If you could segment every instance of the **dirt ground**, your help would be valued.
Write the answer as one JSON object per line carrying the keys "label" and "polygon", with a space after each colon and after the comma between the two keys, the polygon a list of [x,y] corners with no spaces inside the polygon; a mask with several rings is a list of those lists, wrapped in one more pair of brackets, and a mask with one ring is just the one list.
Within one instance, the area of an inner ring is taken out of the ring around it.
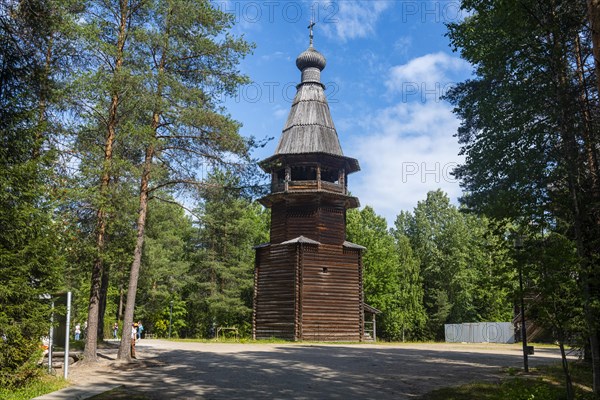
{"label": "dirt ground", "polygon": [[[427,343],[423,344],[313,344],[301,343],[279,344],[254,344],[176,342],[146,339],[137,345],[138,359],[128,365],[115,362],[118,342],[99,350],[99,362],[94,365],[74,364],[70,369],[70,380],[77,385],[107,383],[122,385],[121,393],[128,393],[127,399],[379,399],[411,399],[438,388],[485,380],[498,380],[506,367],[522,368],[522,351],[520,345]],[[535,348],[535,354],[528,357],[531,366],[557,362],[561,359],[557,348]],[[111,399],[120,398],[115,392]]]}

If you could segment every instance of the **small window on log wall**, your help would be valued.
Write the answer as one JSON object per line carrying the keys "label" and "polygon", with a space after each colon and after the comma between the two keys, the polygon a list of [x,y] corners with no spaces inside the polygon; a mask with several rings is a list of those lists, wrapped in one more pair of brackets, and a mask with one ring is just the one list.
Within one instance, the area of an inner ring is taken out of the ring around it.
{"label": "small window on log wall", "polygon": [[317,174],[316,167],[308,166],[300,166],[296,167],[291,167],[291,181],[305,181],[316,180]]}
{"label": "small window on log wall", "polygon": [[339,170],[335,169],[322,168],[321,173],[321,180],[324,181],[335,183],[340,183],[338,182],[339,178]]}
{"label": "small window on log wall", "polygon": [[328,268],[329,267],[323,267],[322,269],[322,273],[327,274],[329,273]]}
{"label": "small window on log wall", "polygon": [[283,183],[285,180],[285,169],[281,169],[276,172],[277,176],[277,179],[278,183]]}

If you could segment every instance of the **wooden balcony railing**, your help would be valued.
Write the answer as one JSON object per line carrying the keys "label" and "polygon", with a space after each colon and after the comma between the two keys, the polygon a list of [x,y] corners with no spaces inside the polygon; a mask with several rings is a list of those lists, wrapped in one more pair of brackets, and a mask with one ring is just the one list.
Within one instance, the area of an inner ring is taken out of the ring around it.
{"label": "wooden balcony railing", "polygon": [[[287,184],[287,190],[296,192],[301,191],[310,191],[323,190],[335,193],[347,194],[345,189],[341,184],[326,181],[310,180],[304,181],[289,181]],[[276,182],[271,185],[272,194],[274,193],[286,191],[286,186],[285,182]]]}

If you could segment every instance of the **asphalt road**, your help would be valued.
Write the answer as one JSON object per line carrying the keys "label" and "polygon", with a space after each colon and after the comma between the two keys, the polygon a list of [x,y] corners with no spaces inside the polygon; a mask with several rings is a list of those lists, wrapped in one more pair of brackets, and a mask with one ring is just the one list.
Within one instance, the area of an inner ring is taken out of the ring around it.
{"label": "asphalt road", "polygon": [[[135,363],[123,365],[112,362],[116,350],[102,350],[103,367],[93,370],[78,369],[76,365],[72,367],[74,382],[79,385],[106,383],[120,385],[149,399],[404,399],[415,398],[437,388],[457,385],[480,380],[498,380],[502,370],[508,367],[522,368],[522,354],[520,345],[472,344],[358,344],[354,345],[306,344],[233,344],[177,342],[157,340],[142,340],[137,347],[138,359]],[[530,356],[530,365],[534,367],[541,364],[559,362],[559,351],[554,348],[536,348],[535,355]]]}

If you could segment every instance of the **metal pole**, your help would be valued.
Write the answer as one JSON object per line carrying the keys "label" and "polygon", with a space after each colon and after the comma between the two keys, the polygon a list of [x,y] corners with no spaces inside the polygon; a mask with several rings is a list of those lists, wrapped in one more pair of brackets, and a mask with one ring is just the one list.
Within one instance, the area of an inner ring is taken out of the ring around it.
{"label": "metal pole", "polygon": [[376,334],[376,316],[374,313],[372,317],[373,333],[373,341],[375,342],[377,341]]}
{"label": "metal pole", "polygon": [[69,356],[70,331],[70,325],[71,303],[71,292],[67,292],[67,305],[66,322],[66,326],[65,330],[66,330],[65,344],[64,365],[64,373],[63,375],[64,379],[68,379]]}
{"label": "metal pole", "polygon": [[172,315],[173,301],[170,301],[170,311],[169,328],[169,332],[168,336],[170,340],[171,337],[171,333],[172,321]]}
{"label": "metal pole", "polygon": [[522,267],[520,264],[519,269],[519,275],[520,297],[521,319],[521,331],[522,339],[523,353],[524,371],[529,373],[528,364],[527,337],[525,321],[525,312],[524,303],[523,286]]}
{"label": "metal pole", "polygon": [[50,322],[51,322],[49,334],[48,347],[48,373],[51,374],[52,372],[52,355],[53,349],[52,351],[53,343],[53,338],[54,310],[54,306],[55,304],[53,300],[51,303],[51,317]]}
{"label": "metal pole", "polygon": [[[521,323],[521,327],[522,345],[523,355],[524,371],[529,373],[528,364],[527,337],[525,317],[524,299],[523,280],[522,263],[518,260],[517,260],[519,268],[518,267],[519,277],[520,301]],[[520,251],[523,247],[523,242],[522,237],[519,235],[515,238],[514,245],[518,256],[520,253]]]}

